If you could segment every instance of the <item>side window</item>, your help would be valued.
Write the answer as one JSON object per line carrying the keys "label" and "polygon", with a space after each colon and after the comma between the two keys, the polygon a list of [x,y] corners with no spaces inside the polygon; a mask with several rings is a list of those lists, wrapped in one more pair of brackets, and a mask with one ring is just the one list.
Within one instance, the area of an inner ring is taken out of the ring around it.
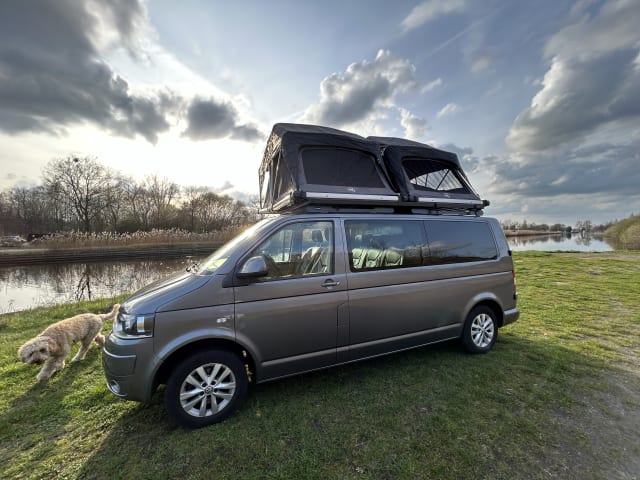
{"label": "side window", "polygon": [[485,222],[449,221],[439,221],[425,220],[430,252],[429,264],[444,264],[479,261],[496,259],[498,254],[494,239],[489,227]]}
{"label": "side window", "polygon": [[346,220],[345,227],[350,267],[352,272],[421,266],[426,252],[426,241],[422,224],[418,221],[400,220]]}
{"label": "side window", "polygon": [[286,225],[273,234],[252,251],[251,256],[263,255],[269,267],[269,272],[267,276],[262,278],[263,281],[292,278],[313,275],[328,275],[334,272],[334,242],[333,223],[328,221],[321,222],[303,222]]}

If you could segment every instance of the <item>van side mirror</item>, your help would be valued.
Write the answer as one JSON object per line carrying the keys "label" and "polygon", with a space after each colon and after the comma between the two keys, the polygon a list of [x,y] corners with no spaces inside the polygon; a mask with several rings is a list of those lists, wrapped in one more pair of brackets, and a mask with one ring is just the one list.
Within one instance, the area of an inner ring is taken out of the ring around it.
{"label": "van side mirror", "polygon": [[260,256],[251,257],[244,263],[236,274],[238,278],[257,278],[262,277],[267,275],[269,270],[264,256],[260,255]]}

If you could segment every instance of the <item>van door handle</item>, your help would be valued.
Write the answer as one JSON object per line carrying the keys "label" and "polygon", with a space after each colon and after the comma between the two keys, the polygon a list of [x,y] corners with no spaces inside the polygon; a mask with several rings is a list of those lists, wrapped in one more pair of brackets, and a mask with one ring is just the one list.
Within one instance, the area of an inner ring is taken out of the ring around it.
{"label": "van door handle", "polygon": [[328,279],[324,282],[323,282],[321,286],[327,288],[338,286],[340,285],[340,283],[339,281],[335,281],[331,279]]}

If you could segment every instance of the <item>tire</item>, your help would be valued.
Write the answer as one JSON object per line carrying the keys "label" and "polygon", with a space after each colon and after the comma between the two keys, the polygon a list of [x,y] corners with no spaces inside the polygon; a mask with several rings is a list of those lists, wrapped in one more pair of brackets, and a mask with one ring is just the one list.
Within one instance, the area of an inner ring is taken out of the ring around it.
{"label": "tire", "polygon": [[486,353],[491,350],[496,341],[498,333],[498,324],[495,313],[491,308],[482,305],[474,308],[468,315],[465,322],[462,338],[462,342],[467,351],[474,353]]}
{"label": "tire", "polygon": [[199,352],[187,358],[178,364],[170,375],[165,388],[164,399],[165,407],[170,418],[179,425],[189,428],[199,428],[223,421],[236,411],[243,402],[247,393],[248,381],[243,363],[235,354],[225,351],[216,350]]}

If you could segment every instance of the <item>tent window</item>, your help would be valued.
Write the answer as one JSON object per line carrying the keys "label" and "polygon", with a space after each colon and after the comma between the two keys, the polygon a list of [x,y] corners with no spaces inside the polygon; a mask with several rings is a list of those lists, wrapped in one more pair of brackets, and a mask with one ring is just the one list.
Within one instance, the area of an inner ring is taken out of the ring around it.
{"label": "tent window", "polygon": [[307,184],[322,185],[381,188],[385,186],[381,179],[373,156],[361,151],[336,148],[307,148],[301,151],[302,163]]}
{"label": "tent window", "polygon": [[470,193],[458,177],[455,171],[446,166],[444,163],[435,160],[421,159],[408,159],[403,161],[403,167],[411,184],[416,188],[420,190],[425,190],[456,193]]}

